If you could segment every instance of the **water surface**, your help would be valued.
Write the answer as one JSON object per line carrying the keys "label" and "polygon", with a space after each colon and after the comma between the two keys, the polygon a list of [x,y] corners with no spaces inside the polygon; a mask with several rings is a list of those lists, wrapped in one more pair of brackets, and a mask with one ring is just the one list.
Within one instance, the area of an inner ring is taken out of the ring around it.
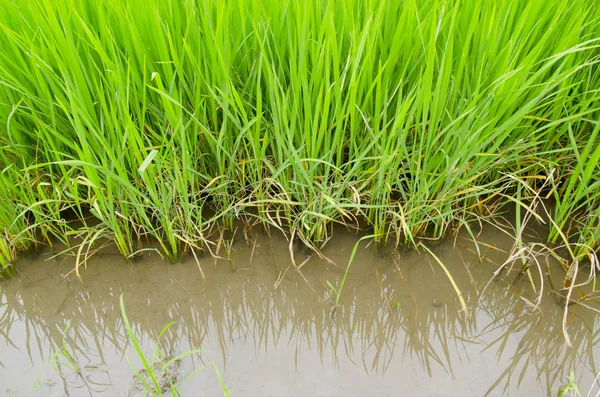
{"label": "water surface", "polygon": [[[81,282],[72,271],[75,259],[65,255],[55,258],[50,248],[19,261],[19,277],[0,286],[0,396],[124,396],[133,376],[133,367],[142,367],[128,340],[120,313],[119,298],[123,293],[128,315],[147,355],[151,358],[154,342],[166,323],[175,322],[159,343],[164,352],[174,354],[201,348],[201,352],[182,360],[184,375],[199,370],[181,388],[183,396],[222,395],[213,364],[217,367],[233,396],[455,396],[553,396],[571,370],[585,393],[592,384],[597,370],[599,323],[592,311],[572,306],[568,320],[573,347],[566,346],[562,330],[563,303],[552,292],[545,293],[540,307],[533,309],[529,303],[536,296],[526,278],[512,273],[489,283],[493,273],[505,259],[513,241],[491,227],[480,235],[481,261],[466,235],[431,247],[451,273],[466,301],[468,313],[464,311],[448,278],[433,256],[411,251],[401,254],[375,253],[372,246],[361,244],[335,311],[327,282],[338,286],[357,235],[340,231],[323,252],[333,263],[312,257],[298,273],[291,264],[288,244],[284,237],[257,233],[233,243],[230,260],[215,260],[208,255],[190,256],[181,263],[167,264],[150,251],[132,265],[108,249],[94,255],[81,270]],[[80,371],[73,370],[57,352],[66,350]],[[297,264],[304,261],[307,252],[296,252]]]}

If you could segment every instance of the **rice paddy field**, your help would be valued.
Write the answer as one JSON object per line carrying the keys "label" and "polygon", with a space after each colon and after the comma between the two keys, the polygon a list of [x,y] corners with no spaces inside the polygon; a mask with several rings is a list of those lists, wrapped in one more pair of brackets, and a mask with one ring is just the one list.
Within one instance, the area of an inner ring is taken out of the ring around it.
{"label": "rice paddy field", "polygon": [[[593,0],[494,0],[319,1],[83,0],[1,0],[0,9],[0,262],[5,278],[15,275],[21,253],[56,243],[77,257],[76,269],[103,245],[112,244],[125,258],[132,259],[151,248],[171,263],[201,251],[224,256],[235,234],[250,234],[253,226],[283,233],[319,253],[332,236],[335,223],[364,231],[364,236],[379,245],[429,249],[423,244],[465,231],[475,239],[481,226],[510,222],[515,242],[512,258],[529,273],[537,253],[558,258],[570,296],[579,273],[594,282],[600,238],[600,6]],[[547,235],[534,244],[524,244],[523,231],[526,222],[547,223]],[[517,209],[508,219],[507,204]],[[244,222],[244,228],[233,227],[238,219]]]}
{"label": "rice paddy field", "polygon": [[[291,1],[58,1],[27,0],[1,2],[0,55],[1,192],[0,221],[4,265],[35,244],[74,236],[85,251],[103,236],[115,244],[124,256],[136,255],[142,237],[158,240],[163,257],[175,261],[189,249],[206,249],[206,237],[216,223],[226,228],[237,217],[282,229],[318,249],[329,239],[332,223],[354,224],[364,220],[374,239],[414,245],[419,237],[439,238],[474,220],[485,221],[498,213],[502,202],[515,201],[526,211],[532,199],[541,195],[555,199],[548,243],[573,245],[574,260],[598,249],[599,113],[600,9],[594,1],[497,1],[486,6],[476,1],[295,2]],[[66,212],[80,221],[75,227],[65,221]]]}

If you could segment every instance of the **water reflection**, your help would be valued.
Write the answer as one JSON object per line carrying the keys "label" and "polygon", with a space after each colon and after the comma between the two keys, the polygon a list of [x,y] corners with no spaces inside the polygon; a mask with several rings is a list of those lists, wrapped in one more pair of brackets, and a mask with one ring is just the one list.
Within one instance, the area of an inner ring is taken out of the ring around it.
{"label": "water reflection", "polygon": [[[394,395],[400,381],[410,395],[445,395],[439,390],[463,390],[472,395],[511,395],[552,394],[571,369],[586,388],[597,370],[595,363],[599,330],[597,319],[583,308],[572,308],[569,327],[573,348],[566,347],[561,329],[562,307],[548,294],[540,308],[532,311],[521,297],[534,296],[523,279],[509,284],[510,277],[492,282],[482,299],[480,293],[506,254],[493,250],[483,264],[464,247],[445,244],[435,247],[435,253],[446,264],[465,297],[470,317],[466,316],[447,277],[431,258],[413,253],[397,256],[376,256],[368,249],[361,249],[345,286],[339,308],[332,317],[331,302],[325,299],[328,281],[335,283],[343,269],[312,259],[301,274],[287,270],[290,263],[286,241],[256,235],[256,245],[249,249],[244,242],[235,243],[231,263],[200,258],[207,278],[203,279],[192,261],[169,266],[152,257],[131,266],[117,256],[106,254],[93,257],[83,275],[85,284],[60,277],[73,266],[69,259],[42,261],[35,259],[21,261],[20,279],[2,286],[0,313],[0,358],[2,387],[19,395],[122,395],[133,373],[125,357],[130,348],[120,315],[119,296],[124,293],[130,321],[148,354],[164,325],[173,320],[178,324],[162,337],[161,349],[175,354],[193,348],[205,351],[186,362],[186,371],[215,361],[238,395],[267,395],[286,386],[286,395],[304,395],[303,388],[286,378],[309,379],[315,389],[328,396],[332,380],[341,381],[334,390],[346,387],[345,395],[359,395],[361,384],[376,382],[379,393]],[[207,370],[194,377],[184,388],[193,396],[199,390],[215,396],[218,390],[215,375]],[[334,241],[325,253],[337,263],[344,264],[355,240],[349,237]],[[80,369],[79,374],[62,366],[58,372],[52,369],[54,354],[65,346]],[[493,233],[481,236],[500,249],[508,243]],[[267,369],[283,378],[265,382],[260,376]]]}

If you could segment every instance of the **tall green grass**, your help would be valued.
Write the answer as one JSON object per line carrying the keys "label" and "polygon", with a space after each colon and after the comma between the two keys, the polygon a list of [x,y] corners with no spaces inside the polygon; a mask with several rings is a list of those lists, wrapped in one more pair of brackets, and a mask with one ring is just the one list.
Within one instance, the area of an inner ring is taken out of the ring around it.
{"label": "tall green grass", "polygon": [[[265,225],[282,229],[317,249],[329,239],[334,222],[350,224],[366,221],[377,240],[416,245],[419,237],[437,238],[499,213],[502,203],[516,201],[524,205],[544,187],[556,201],[549,241],[577,243],[574,255],[580,258],[599,249],[600,113],[600,8],[594,0],[498,0],[490,3],[473,0],[340,1],[80,0],[0,0],[0,239],[12,252],[57,239],[67,243],[77,236],[80,253],[101,239],[110,239],[126,257],[137,253],[146,237],[158,241],[160,254],[173,262],[189,249],[207,248],[207,238],[216,224],[227,228],[237,216],[255,217]],[[2,255],[0,264],[15,261]],[[67,214],[80,222],[66,222]]]}

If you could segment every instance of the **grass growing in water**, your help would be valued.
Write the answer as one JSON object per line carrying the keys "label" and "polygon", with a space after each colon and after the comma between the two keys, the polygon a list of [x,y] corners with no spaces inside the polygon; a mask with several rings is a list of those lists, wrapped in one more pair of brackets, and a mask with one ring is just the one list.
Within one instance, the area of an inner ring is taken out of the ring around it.
{"label": "grass growing in water", "polygon": [[[573,244],[575,260],[597,252],[599,245],[600,116],[600,7],[592,0],[525,1],[503,0],[485,5],[475,0],[350,1],[328,2],[285,0],[213,2],[198,0],[62,1],[0,1],[0,224],[3,273],[10,275],[15,252],[39,243],[78,237],[76,251],[81,255],[102,239],[110,239],[127,258],[140,251],[142,238],[157,240],[162,257],[175,262],[188,250],[211,247],[207,239],[217,221],[229,227],[235,217],[256,217],[261,224],[284,230],[317,249],[327,242],[335,222],[350,224],[365,221],[378,240],[418,246],[418,237],[437,238],[498,214],[503,202],[514,201],[522,207],[545,186],[544,196],[555,198],[549,243]],[[73,215],[79,222],[66,223],[65,214]],[[529,187],[517,198],[512,197],[523,185]]]}
{"label": "grass growing in water", "polygon": [[[179,381],[179,367],[181,359],[200,352],[200,350],[194,350],[182,353],[173,357],[165,355],[163,351],[159,348],[158,342],[161,338],[175,323],[173,322],[166,325],[160,333],[157,341],[154,346],[154,353],[152,359],[148,359],[144,353],[126,313],[123,294],[120,298],[121,313],[129,341],[131,342],[137,355],[140,359],[144,367],[141,371],[134,368],[136,378],[139,382],[134,382],[131,386],[128,392],[128,397],[149,396],[161,397],[166,394],[173,396],[181,396],[180,387],[201,368],[194,370],[183,380]],[[213,364],[220,385],[225,396],[229,396],[228,390],[216,366]]]}
{"label": "grass growing in water", "polygon": [[575,380],[575,376],[573,372],[570,372],[567,380],[567,384],[562,387],[558,389],[557,397],[581,397],[581,393],[579,389]]}
{"label": "grass growing in water", "polygon": [[[557,393],[557,397],[581,397],[582,394],[578,386],[576,381],[574,372],[572,370],[567,378],[567,382],[564,386],[560,387]],[[596,397],[600,396],[600,389],[598,381],[600,378],[600,373],[598,373],[595,378],[586,395],[588,397],[594,396]],[[596,388],[599,388],[596,394],[593,394],[596,392]]]}

